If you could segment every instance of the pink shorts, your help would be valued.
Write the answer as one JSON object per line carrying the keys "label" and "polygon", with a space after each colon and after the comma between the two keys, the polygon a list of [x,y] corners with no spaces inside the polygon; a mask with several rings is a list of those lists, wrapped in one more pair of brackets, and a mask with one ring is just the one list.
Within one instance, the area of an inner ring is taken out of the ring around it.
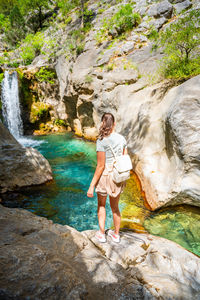
{"label": "pink shorts", "polygon": [[121,193],[122,193],[126,183],[124,182],[116,184],[112,179],[112,172],[113,166],[109,166],[107,164],[96,186],[96,190],[95,188],[96,193],[99,193],[103,195],[108,195],[112,197],[116,197]]}

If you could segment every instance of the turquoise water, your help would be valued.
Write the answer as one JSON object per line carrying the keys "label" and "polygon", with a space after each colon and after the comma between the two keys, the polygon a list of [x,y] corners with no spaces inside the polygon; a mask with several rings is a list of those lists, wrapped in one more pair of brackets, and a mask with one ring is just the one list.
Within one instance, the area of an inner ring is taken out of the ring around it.
{"label": "turquoise water", "polygon": [[[24,189],[24,190],[14,194],[8,205],[12,206],[11,201],[14,207],[22,207],[29,210],[38,215],[46,217],[56,222],[64,225],[66,224],[75,228],[80,231],[91,229],[98,229],[97,208],[97,198],[96,193],[93,198],[88,198],[86,194],[96,166],[96,156],[95,143],[84,141],[70,133],[66,134],[52,135],[34,137],[33,140],[41,141],[43,143],[33,143],[35,148],[47,158],[53,170],[54,181],[44,185]],[[107,202],[106,208],[107,212],[106,228],[109,228],[112,224],[112,216],[108,201]],[[13,197],[17,199],[13,202]]]}
{"label": "turquoise water", "polygon": [[[3,201],[6,206],[13,207],[21,207],[27,209],[36,214],[47,218],[64,225],[66,224],[75,228],[80,231],[91,229],[98,229],[97,210],[97,198],[95,193],[94,198],[88,198],[86,194],[96,166],[96,157],[95,144],[75,137],[72,133],[64,134],[33,137],[32,140],[25,140],[25,143],[32,146],[40,151],[49,161],[53,171],[54,181],[48,183],[44,185],[26,188],[18,192],[7,194],[3,197]],[[137,232],[148,232],[152,234],[167,238],[178,243],[195,254],[200,255],[200,208],[188,206],[169,207],[155,212],[151,212],[145,207],[139,183],[135,175],[127,182],[127,186],[120,199],[120,209],[122,212],[122,218],[121,227],[132,229]],[[107,214],[106,228],[112,227],[112,215],[108,200],[106,207]]]}

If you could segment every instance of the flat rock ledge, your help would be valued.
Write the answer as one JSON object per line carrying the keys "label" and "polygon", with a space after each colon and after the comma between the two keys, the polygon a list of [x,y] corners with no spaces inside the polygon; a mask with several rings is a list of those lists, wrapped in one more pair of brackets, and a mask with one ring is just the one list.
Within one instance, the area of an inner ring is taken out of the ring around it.
{"label": "flat rock ledge", "polygon": [[139,234],[128,232],[121,233],[121,244],[115,244],[108,238],[107,243],[101,244],[95,240],[94,231],[79,232],[69,226],[56,224],[45,218],[39,217],[24,209],[11,209],[0,205],[0,299],[60,299],[102,299],[106,300],[117,299],[186,299],[200,299],[200,259],[177,244],[162,238],[146,234]]}

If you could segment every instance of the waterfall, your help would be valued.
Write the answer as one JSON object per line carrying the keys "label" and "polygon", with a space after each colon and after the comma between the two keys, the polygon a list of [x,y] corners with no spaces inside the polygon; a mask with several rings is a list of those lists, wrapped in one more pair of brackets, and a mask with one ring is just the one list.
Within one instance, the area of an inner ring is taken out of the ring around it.
{"label": "waterfall", "polygon": [[10,71],[5,71],[4,78],[2,82],[2,110],[4,122],[12,135],[17,139],[21,137],[23,134],[23,125],[20,113],[19,96],[18,83],[17,72],[15,71],[11,73],[8,72]]}

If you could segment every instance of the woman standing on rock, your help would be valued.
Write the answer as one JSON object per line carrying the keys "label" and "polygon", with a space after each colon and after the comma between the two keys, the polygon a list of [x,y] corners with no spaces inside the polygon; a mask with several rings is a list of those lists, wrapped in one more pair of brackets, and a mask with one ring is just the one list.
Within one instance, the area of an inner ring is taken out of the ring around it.
{"label": "woman standing on rock", "polygon": [[112,211],[115,231],[109,230],[108,234],[114,242],[119,243],[120,239],[119,233],[121,217],[118,205],[120,197],[122,191],[124,186],[124,182],[117,184],[112,180],[112,174],[113,164],[115,159],[112,150],[118,156],[125,154],[127,154],[127,147],[125,138],[119,134],[114,131],[115,126],[115,122],[114,117],[111,113],[104,113],[101,120],[101,125],[99,131],[99,135],[96,146],[97,156],[97,166],[94,175],[87,193],[88,197],[94,197],[94,188],[96,187],[95,191],[96,191],[98,198],[98,218],[99,226],[100,230],[96,234],[96,238],[101,242],[106,242],[105,231],[106,210],[105,207],[106,203],[107,195],[109,195],[111,209]]}

